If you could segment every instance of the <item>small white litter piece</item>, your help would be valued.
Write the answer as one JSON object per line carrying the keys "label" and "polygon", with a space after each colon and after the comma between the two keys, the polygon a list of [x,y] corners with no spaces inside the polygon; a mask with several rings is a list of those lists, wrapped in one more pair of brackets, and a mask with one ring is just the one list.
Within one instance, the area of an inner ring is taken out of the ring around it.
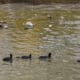
{"label": "small white litter piece", "polygon": [[4,29],[8,28],[8,24],[6,22],[0,21],[0,28],[6,28]]}
{"label": "small white litter piece", "polygon": [[49,24],[49,27],[52,27],[52,24]]}
{"label": "small white litter piece", "polygon": [[51,32],[52,30],[49,28],[44,28],[45,31],[47,31]]}

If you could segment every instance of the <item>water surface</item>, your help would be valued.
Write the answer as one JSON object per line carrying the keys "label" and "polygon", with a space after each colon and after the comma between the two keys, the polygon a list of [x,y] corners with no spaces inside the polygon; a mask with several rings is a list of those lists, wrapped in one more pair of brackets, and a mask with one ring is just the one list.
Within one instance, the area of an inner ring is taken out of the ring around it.
{"label": "water surface", "polygon": [[[80,63],[77,63],[76,60],[79,59],[80,59],[80,25],[79,23],[80,19],[80,12],[79,5],[59,5],[57,8],[57,5],[50,5],[44,6],[46,5],[37,6],[33,6],[25,4],[6,4],[4,5],[0,5],[0,21],[5,21],[8,23],[9,27],[8,29],[0,29],[0,80],[42,80],[54,80],[52,79],[59,80],[80,80]],[[47,52],[52,52],[52,58],[50,62],[48,61],[41,61],[37,58],[41,55],[46,55],[49,53]],[[6,63],[2,61],[2,58],[6,56],[9,56],[10,53],[12,53],[14,57],[13,58],[14,60],[12,64]],[[16,56],[28,55],[31,53],[33,58],[32,59],[31,61],[27,60],[24,60],[16,59]],[[35,25],[33,29],[25,30],[23,24],[24,23],[28,21],[30,21]],[[49,20],[47,17],[48,13],[49,14],[52,16],[52,20]],[[64,18],[64,20],[62,22],[61,17],[62,15]],[[74,21],[79,22],[76,24],[74,24]],[[65,24],[66,21],[69,24]],[[52,25],[51,27],[48,25]]]}

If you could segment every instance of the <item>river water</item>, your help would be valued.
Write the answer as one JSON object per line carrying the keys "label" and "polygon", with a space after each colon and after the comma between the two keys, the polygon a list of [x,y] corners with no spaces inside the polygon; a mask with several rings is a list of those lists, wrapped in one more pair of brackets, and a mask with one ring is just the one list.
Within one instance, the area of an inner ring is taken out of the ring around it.
{"label": "river water", "polygon": [[[4,21],[7,22],[9,27],[6,29],[0,29],[0,80],[80,80],[80,63],[77,63],[76,60],[79,59],[80,59],[80,22],[80,6],[78,5],[59,5],[43,5],[35,6],[29,5],[22,3],[18,4],[8,4],[0,5],[0,21]],[[47,60],[41,61],[37,58],[41,55],[47,55],[50,51],[52,54],[51,62]],[[13,55],[13,62],[12,64],[4,62],[2,60],[4,57],[9,56],[10,53],[14,54]],[[26,60],[16,59],[16,56],[28,55],[31,53],[32,55],[32,60]],[[31,29],[24,29],[23,23],[26,23],[27,21],[31,21],[34,25],[35,26]],[[47,19],[47,15],[51,15],[52,16],[52,20]],[[65,18],[62,20],[61,16]],[[76,20],[76,24],[74,23]]]}

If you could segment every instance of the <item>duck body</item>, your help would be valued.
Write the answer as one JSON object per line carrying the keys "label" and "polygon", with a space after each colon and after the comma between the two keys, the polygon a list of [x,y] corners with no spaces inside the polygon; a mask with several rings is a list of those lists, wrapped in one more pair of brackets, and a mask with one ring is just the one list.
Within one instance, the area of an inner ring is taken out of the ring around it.
{"label": "duck body", "polygon": [[51,59],[51,53],[48,53],[48,56],[40,56],[39,59],[42,60]]}
{"label": "duck body", "polygon": [[78,60],[76,61],[80,63],[80,60]]}
{"label": "duck body", "polygon": [[32,56],[31,53],[29,56],[25,56],[17,57],[15,58],[26,59],[24,60],[29,59],[31,60]]}
{"label": "duck body", "polygon": [[4,28],[3,27],[0,23],[0,28]]}
{"label": "duck body", "polygon": [[7,57],[3,58],[3,61],[12,63],[13,61],[12,57],[13,57],[11,53],[10,56],[11,57]]}
{"label": "duck body", "polygon": [[31,59],[31,57],[29,56],[23,56],[20,58],[25,59]]}
{"label": "duck body", "polygon": [[41,56],[38,58],[43,60],[45,59],[48,59],[48,56]]}

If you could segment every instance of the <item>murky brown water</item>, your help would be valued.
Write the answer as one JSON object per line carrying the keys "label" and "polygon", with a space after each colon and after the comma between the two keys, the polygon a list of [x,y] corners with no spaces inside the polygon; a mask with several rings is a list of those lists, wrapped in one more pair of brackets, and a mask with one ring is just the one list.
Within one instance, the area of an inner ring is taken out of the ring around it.
{"label": "murky brown water", "polygon": [[[48,5],[48,7],[46,6],[40,7],[42,6],[29,6],[26,4],[6,4],[4,5],[0,5],[0,20],[6,21],[8,23],[9,27],[8,29],[0,29],[0,80],[41,80],[80,80],[80,63],[78,63],[77,64],[76,59],[80,58],[80,24],[70,24],[70,21],[78,21],[79,23],[80,19],[79,17],[80,15],[80,11],[79,6],[76,10],[76,6],[71,6],[73,7],[69,8],[70,4],[68,7],[64,8],[64,5],[61,6],[61,5],[57,7],[56,5],[54,6],[53,7]],[[47,55],[48,52],[52,52],[52,57],[51,62],[46,61],[42,61],[38,60],[38,57],[41,55]],[[14,60],[12,64],[6,63],[2,61],[2,58],[6,56],[9,56],[10,53],[12,53],[14,57]],[[29,55],[30,53],[32,54],[32,58],[31,62],[28,60],[24,60],[16,59],[16,56]],[[33,29],[25,30],[23,24],[24,23],[28,21],[30,21],[35,25]],[[64,21],[69,23],[67,24],[59,24],[60,18],[62,16],[64,16],[65,20]],[[52,15],[53,19],[51,21],[46,18],[48,17],[45,17],[49,14]],[[49,25],[52,25],[52,27],[49,27]]]}

